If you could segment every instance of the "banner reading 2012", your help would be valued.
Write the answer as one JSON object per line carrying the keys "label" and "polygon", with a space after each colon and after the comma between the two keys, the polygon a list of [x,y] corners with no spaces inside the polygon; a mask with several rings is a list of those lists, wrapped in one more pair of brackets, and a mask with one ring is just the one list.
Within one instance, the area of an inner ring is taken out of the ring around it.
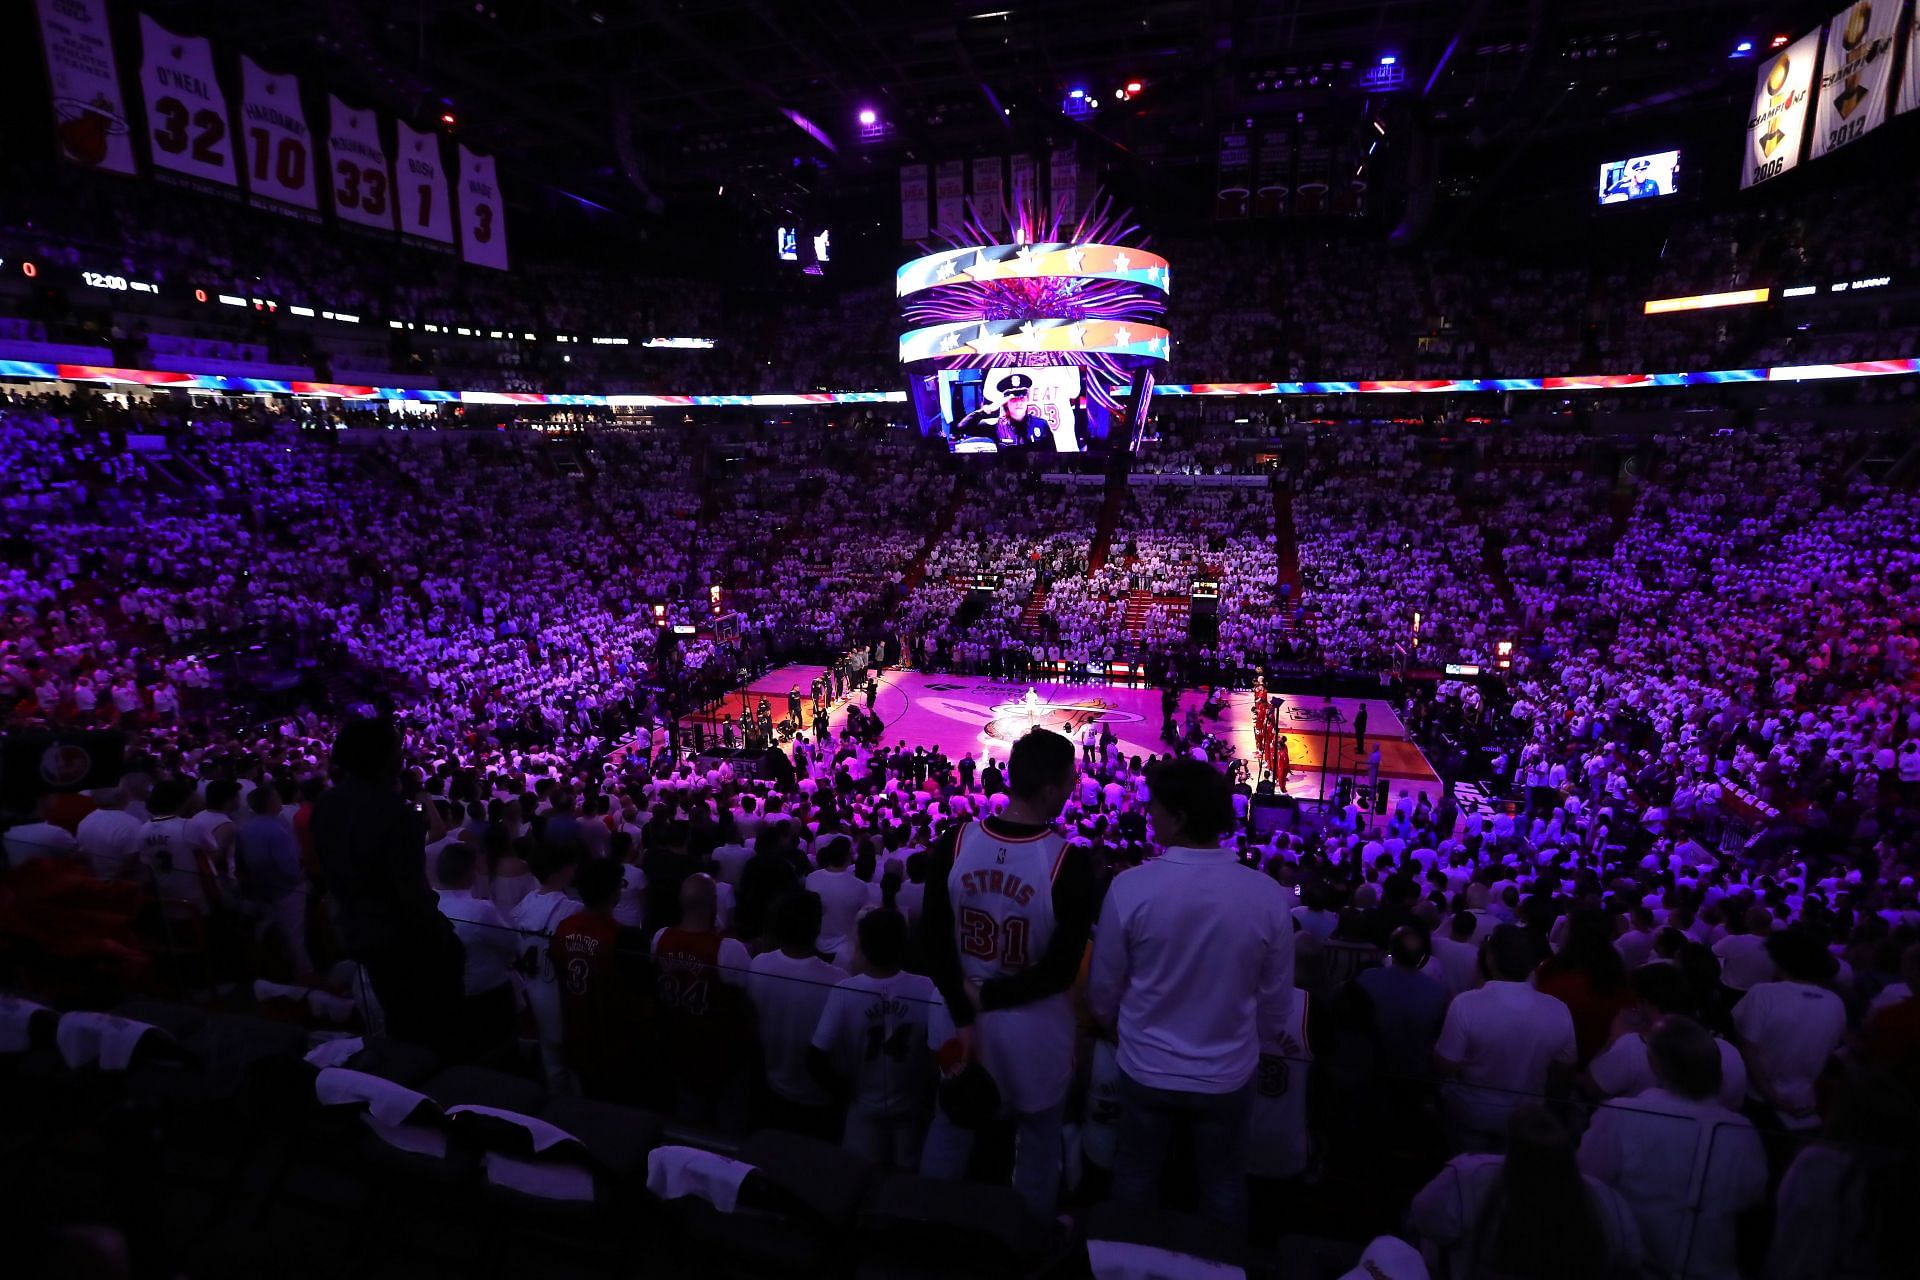
{"label": "banner reading 2012", "polygon": [[1856,140],[1885,121],[1889,105],[1896,31],[1901,5],[1895,0],[1858,0],[1829,23],[1820,79],[1810,155],[1813,159]]}

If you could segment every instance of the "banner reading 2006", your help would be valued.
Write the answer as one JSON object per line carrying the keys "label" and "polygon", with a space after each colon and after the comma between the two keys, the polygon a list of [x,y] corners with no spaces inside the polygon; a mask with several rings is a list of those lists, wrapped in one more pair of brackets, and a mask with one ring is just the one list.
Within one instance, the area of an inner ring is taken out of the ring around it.
{"label": "banner reading 2006", "polygon": [[1857,139],[1882,124],[1888,114],[1896,30],[1901,7],[1897,0],[1860,0],[1836,16],[1828,25],[1810,155],[1815,158]]}
{"label": "banner reading 2006", "polygon": [[1820,34],[1817,29],[1775,54],[1770,55],[1760,68],[1745,138],[1741,185],[1743,189],[1787,172],[1797,166],[1807,114],[1808,101],[1815,73]]}

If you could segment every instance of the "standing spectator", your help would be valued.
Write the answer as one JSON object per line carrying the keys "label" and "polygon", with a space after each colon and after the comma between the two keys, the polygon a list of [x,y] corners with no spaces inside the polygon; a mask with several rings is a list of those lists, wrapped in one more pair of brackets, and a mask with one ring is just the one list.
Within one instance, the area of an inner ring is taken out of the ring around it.
{"label": "standing spectator", "polygon": [[1565,1003],[1532,989],[1527,980],[1534,967],[1534,944],[1520,926],[1497,925],[1483,947],[1482,960],[1489,979],[1481,988],[1463,993],[1452,1000],[1434,1055],[1436,1069],[1450,1080],[1445,1090],[1446,1113],[1457,1142],[1463,1149],[1482,1150],[1498,1143],[1505,1131],[1509,1114],[1520,1102],[1545,1096],[1557,1071],[1571,1070],[1577,1054],[1573,1021]]}
{"label": "standing spectator", "polygon": [[855,937],[855,922],[868,901],[868,884],[852,873],[853,842],[845,835],[836,835],[828,839],[818,855],[819,867],[806,877],[805,888],[819,897],[822,907],[819,949],[844,968],[848,966]]}
{"label": "standing spectator", "polygon": [[1643,1256],[1642,1240],[1632,1209],[1610,1186],[1580,1171],[1571,1137],[1543,1106],[1529,1102],[1514,1109],[1509,1119],[1505,1155],[1470,1154],[1454,1157],[1414,1199],[1407,1220],[1418,1234],[1447,1252],[1452,1280],[1492,1276],[1552,1276],[1575,1280],[1608,1280],[1615,1276],[1636,1274]]}
{"label": "standing spectator", "polygon": [[255,786],[246,799],[252,816],[238,826],[234,839],[237,875],[243,898],[257,906],[285,944],[294,976],[311,973],[312,963],[306,947],[307,880],[300,859],[297,841],[290,827],[281,817],[283,806],[277,786]]}
{"label": "standing spectator", "polygon": [[676,1097],[676,1114],[682,1123],[713,1125],[732,1132],[744,1124],[742,1052],[746,1045],[744,1014],[739,993],[747,981],[750,957],[742,942],[723,936],[716,925],[716,882],[702,872],[687,877],[680,891],[680,924],[659,930],[651,941],[663,1038]]}
{"label": "standing spectator", "polygon": [[1235,828],[1231,789],[1224,776],[1209,764],[1178,759],[1158,767],[1149,778],[1148,820],[1162,856],[1118,877],[1108,891],[1089,977],[1087,1001],[1095,1020],[1117,1029],[1121,1108],[1113,1195],[1122,1202],[1154,1204],[1161,1167],[1177,1130],[1191,1134],[1204,1216],[1238,1237],[1246,1232],[1245,1139],[1253,1079],[1262,1053],[1282,1040],[1293,993],[1294,931],[1284,892],[1275,881],[1241,864],[1231,849],[1219,847]]}
{"label": "standing spectator", "polygon": [[535,859],[540,871],[540,889],[520,901],[506,919],[517,933],[520,952],[516,966],[522,978],[540,1046],[543,1073],[550,1089],[560,1093],[569,1089],[563,1051],[564,1032],[559,986],[550,954],[551,935],[558,924],[581,909],[581,903],[569,894],[579,861],[578,838],[558,845],[549,844]]}
{"label": "standing spectator", "polygon": [[[1050,1218],[1057,1197],[1062,1163],[1061,1131],[1076,1059],[1077,1027],[1069,991],[1077,977],[1091,929],[1094,891],[1092,867],[1084,852],[1050,828],[1074,791],[1077,770],[1071,741],[1036,727],[1016,742],[1008,762],[1009,798],[1000,815],[949,827],[933,844],[919,932],[929,974],[939,988],[958,1042],[942,1060],[954,1073],[979,1060],[1017,1126],[1013,1184],[1037,1215]],[[963,1177],[972,1152],[974,1134],[941,1110],[936,1116],[924,1150],[923,1174],[939,1178]]]}
{"label": "standing spectator", "polygon": [[440,850],[434,874],[442,887],[437,892],[439,912],[450,922],[462,960],[462,1000],[440,1021],[449,1028],[446,1053],[459,1059],[483,1056],[511,1040],[515,1031],[516,1013],[512,975],[519,948],[519,937],[489,900],[472,895],[476,879],[476,856],[468,846],[456,842]]}
{"label": "standing spectator", "polygon": [[1845,1033],[1847,1024],[1845,1005],[1837,995],[1819,985],[1831,979],[1836,965],[1832,956],[1815,938],[1797,926],[1768,936],[1765,951],[1776,967],[1777,981],[1756,983],[1733,1010],[1734,1029],[1748,1068],[1751,1092],[1766,1101],[1788,1128],[1811,1128],[1817,1125],[1815,1082]]}
{"label": "standing spectator", "polygon": [[1397,1083],[1425,1076],[1435,1044],[1445,1020],[1450,999],[1444,976],[1429,954],[1427,935],[1422,928],[1410,924],[1393,931],[1385,965],[1364,970],[1354,982],[1366,1000],[1374,1042],[1378,1048],[1377,1070]]}
{"label": "standing spectator", "polygon": [[342,729],[332,755],[341,782],[316,802],[312,824],[315,847],[337,908],[336,924],[342,946],[365,970],[385,1017],[387,1035],[442,1050],[449,1048],[462,998],[461,945],[425,877],[426,840],[439,837],[437,809],[404,801],[398,792],[401,741],[390,722],[358,719]]}
{"label": "standing spectator", "polygon": [[837,1129],[832,1097],[807,1070],[808,1049],[831,991],[849,975],[820,957],[817,949],[822,910],[819,894],[797,889],[779,900],[774,906],[772,930],[777,949],[752,957],[746,989],[756,1020],[765,1067],[766,1121],[773,1126],[830,1140]]}
{"label": "standing spectator", "polygon": [[902,972],[908,936],[904,916],[882,908],[863,915],[858,926],[858,945],[865,969],[832,988],[811,1041],[810,1068],[822,1084],[849,1097],[843,1145],[879,1164],[902,1170],[917,1169],[928,1122],[934,1070],[928,1044],[929,1015],[939,996],[934,984],[924,976]]}
{"label": "standing spectator", "polygon": [[1588,1063],[1606,1044],[1615,1016],[1635,1006],[1636,1000],[1627,981],[1626,966],[1612,940],[1613,926],[1611,918],[1599,908],[1581,908],[1572,913],[1567,939],[1559,951],[1542,962],[1535,972],[1535,988],[1563,1002],[1572,1015],[1580,1064]]}
{"label": "standing spectator", "polygon": [[557,974],[564,1031],[564,1052],[566,1067],[577,1075],[584,1091],[590,1097],[622,1098],[635,1094],[642,1071],[643,1028],[647,1017],[645,936],[637,929],[621,924],[616,911],[622,888],[621,865],[604,859],[582,866],[575,881],[581,909],[559,921],[548,949],[551,965]]}
{"label": "standing spectator", "polygon": [[1656,1027],[1646,1043],[1657,1086],[1631,1098],[1611,1100],[1598,1108],[1579,1148],[1581,1171],[1614,1188],[1633,1208],[1645,1244],[1650,1268],[1664,1275],[1732,1280],[1736,1277],[1735,1234],[1737,1216],[1764,1196],[1767,1178],[1766,1156],[1752,1124],[1714,1101],[1721,1085],[1719,1053],[1709,1033],[1687,1018],[1667,1017]]}

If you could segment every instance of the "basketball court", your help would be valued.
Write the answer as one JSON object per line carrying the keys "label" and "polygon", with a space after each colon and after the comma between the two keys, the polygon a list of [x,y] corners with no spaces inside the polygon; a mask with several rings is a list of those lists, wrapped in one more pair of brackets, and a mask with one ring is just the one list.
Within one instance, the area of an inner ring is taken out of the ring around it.
{"label": "basketball court", "polygon": [[[984,677],[889,670],[881,675],[874,709],[884,723],[883,742],[939,750],[955,761],[970,752],[977,762],[991,757],[1004,762],[1012,742],[1035,725],[1072,735],[1090,722],[1111,726],[1125,755],[1145,757],[1166,753],[1158,689],[1096,684],[1018,683]],[[1304,800],[1321,795],[1323,768],[1330,767],[1324,793],[1332,795],[1339,772],[1365,775],[1367,752],[1377,743],[1382,752],[1381,777],[1392,789],[1439,800],[1441,781],[1387,703],[1379,699],[1322,698],[1280,694],[1269,696],[1276,703],[1292,766],[1285,791]],[[736,721],[764,695],[776,720],[786,718],[788,692],[797,686],[802,694],[803,724],[810,730],[813,722],[811,688],[822,666],[798,665],[771,670],[727,698],[713,711],[694,717],[711,726],[729,714]],[[1240,759],[1251,761],[1255,751],[1251,692],[1237,691],[1222,695],[1219,716],[1202,720],[1204,730],[1229,742]],[[1357,749],[1350,724],[1363,704],[1368,718],[1366,749]],[[1181,695],[1178,714],[1204,706],[1204,695],[1194,690]],[[830,727],[837,733],[845,724],[845,703],[830,711]],[[1330,731],[1322,713],[1330,705],[1339,714]]]}

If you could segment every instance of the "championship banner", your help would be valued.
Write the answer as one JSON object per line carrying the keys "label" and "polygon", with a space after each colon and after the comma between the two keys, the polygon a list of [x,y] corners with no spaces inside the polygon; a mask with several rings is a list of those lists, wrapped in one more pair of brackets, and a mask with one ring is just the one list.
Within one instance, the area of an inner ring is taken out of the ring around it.
{"label": "championship banner", "polygon": [[1050,179],[1051,207],[1058,226],[1070,228],[1077,222],[1079,215],[1079,168],[1076,155],[1071,148],[1053,151],[1050,161]]}
{"label": "championship banner", "polygon": [[1009,160],[1011,198],[1009,203],[1018,218],[1035,210],[1038,204],[1038,186],[1036,169],[1033,157],[1023,154],[1015,154]]}
{"label": "championship banner", "polygon": [[1294,212],[1302,214],[1322,214],[1328,211],[1329,200],[1330,152],[1326,146],[1309,142],[1298,149],[1296,160],[1297,168],[1297,181],[1293,206]]}
{"label": "championship banner", "polygon": [[1797,166],[1816,67],[1820,30],[1812,31],[1767,60],[1759,72],[1745,140],[1741,185],[1743,189],[1787,172]]}
{"label": "championship banner", "polygon": [[270,73],[242,54],[242,113],[245,131],[243,153],[246,158],[249,188],[256,203],[318,211],[318,199],[312,137],[305,120],[296,76]]}
{"label": "championship banner", "polygon": [[935,195],[935,231],[941,235],[957,236],[964,227],[966,164],[960,160],[940,162],[936,170]]}
{"label": "championship banner", "polygon": [[1904,112],[1920,109],[1920,14],[1916,14],[1915,19],[1909,23],[1907,34],[1907,45],[1902,85],[1897,111]]}
{"label": "championship banner", "polygon": [[376,113],[352,108],[330,95],[328,152],[333,203],[336,216],[345,221],[390,231],[395,227],[393,191],[390,165],[380,139]]}
{"label": "championship banner", "polygon": [[394,196],[402,233],[413,238],[449,245],[454,243],[452,216],[439,140],[434,134],[415,131],[402,121],[396,121],[397,152],[394,175],[396,180]]}
{"label": "championship banner", "polygon": [[141,77],[150,152],[155,167],[189,177],[234,187],[238,185],[230,123],[225,99],[215,76],[210,44],[205,37],[178,37],[144,14],[140,15],[143,59]]}
{"label": "championship banner", "polygon": [[1003,198],[1002,161],[999,156],[975,157],[972,163],[972,182],[974,217],[988,232],[998,234],[1005,225]]}
{"label": "championship banner", "polygon": [[463,260],[470,264],[486,266],[505,271],[509,268],[504,208],[499,195],[494,157],[476,155],[462,143],[457,146],[461,211],[461,246]]}
{"label": "championship banner", "polygon": [[1813,159],[1853,141],[1882,124],[1888,114],[1895,36],[1901,6],[1897,0],[1860,0],[1835,17],[1828,25],[1810,155]]}
{"label": "championship banner", "polygon": [[128,118],[121,91],[105,0],[37,0],[60,154],[65,161],[87,168],[134,175],[137,169]]}
{"label": "championship banner", "polygon": [[929,234],[928,211],[928,165],[916,163],[902,166],[900,174],[902,240],[918,242],[927,239]]}

